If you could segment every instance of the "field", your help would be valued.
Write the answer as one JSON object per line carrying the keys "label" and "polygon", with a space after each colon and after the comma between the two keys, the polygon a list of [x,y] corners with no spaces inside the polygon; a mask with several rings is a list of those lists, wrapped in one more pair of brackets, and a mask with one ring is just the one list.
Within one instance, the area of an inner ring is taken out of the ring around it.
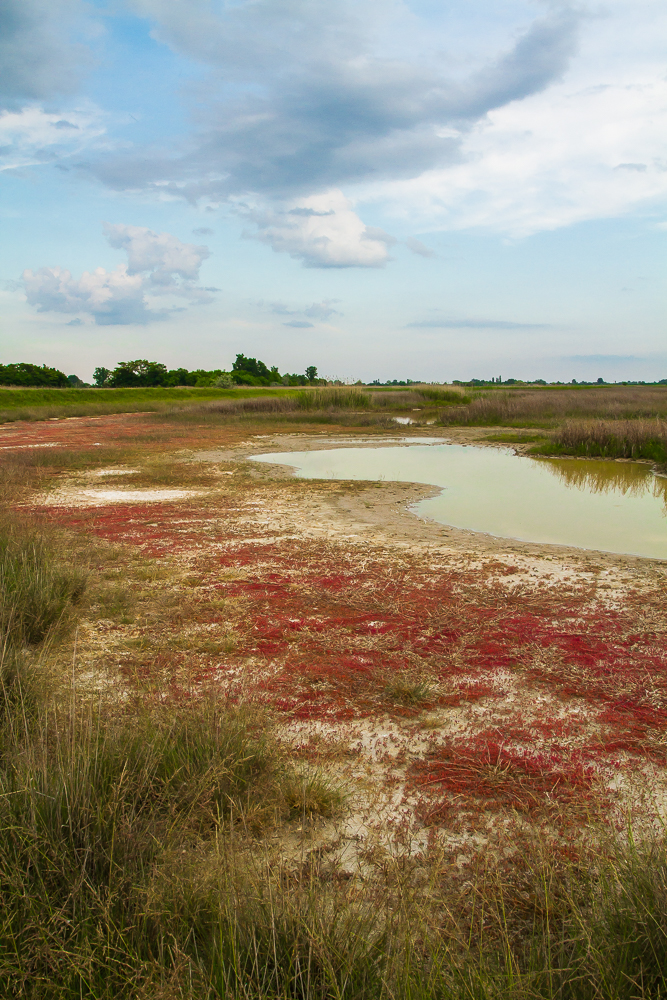
{"label": "field", "polygon": [[191,405],[196,402],[228,398],[244,398],[260,394],[268,396],[280,393],[289,395],[290,390],[262,390],[242,388],[228,389],[184,387],[165,388],[89,389],[76,389],[10,388],[0,387],[0,423],[18,420],[39,420],[66,417],[142,411],[161,410],[180,405]]}
{"label": "field", "polygon": [[0,528],[2,659],[0,806],[0,992],[7,997],[258,998],[627,998],[664,996],[667,986],[667,859],[663,827],[667,789],[667,572],[662,562],[505,542],[420,522],[406,508],[429,489],[408,484],[305,481],[246,461],[254,453],[325,446],[331,436],[380,440],[401,413],[416,421],[400,431],[491,443],[522,434],[521,448],[558,446],[572,420],[611,424],[618,441],[628,436],[627,421],[662,421],[664,393],[592,396],[581,393],[558,412],[511,395],[519,411],[475,424],[483,398],[437,397],[437,390],[223,399],[155,411],[7,424],[0,432],[5,518]]}

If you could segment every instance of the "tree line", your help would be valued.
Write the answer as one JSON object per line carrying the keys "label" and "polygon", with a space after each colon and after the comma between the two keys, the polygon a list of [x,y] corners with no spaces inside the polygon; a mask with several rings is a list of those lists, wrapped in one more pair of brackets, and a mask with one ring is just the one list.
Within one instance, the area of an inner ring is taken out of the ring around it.
{"label": "tree line", "polygon": [[175,387],[180,386],[230,388],[236,386],[273,386],[326,385],[326,380],[318,378],[317,367],[308,366],[303,374],[287,373],[281,374],[277,366],[268,367],[263,361],[238,353],[230,371],[221,369],[207,370],[201,369],[189,370],[185,368],[170,369],[163,363],[142,359],[120,362],[112,369],[97,367],[94,372],[94,382],[92,386],[75,375],[66,375],[58,369],[26,363],[0,365],[0,385],[20,387],[81,388]]}

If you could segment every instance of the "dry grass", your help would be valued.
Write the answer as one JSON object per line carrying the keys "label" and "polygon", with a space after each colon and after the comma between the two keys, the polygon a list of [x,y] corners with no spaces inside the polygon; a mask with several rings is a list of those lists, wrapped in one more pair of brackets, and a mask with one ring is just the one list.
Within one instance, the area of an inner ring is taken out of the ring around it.
{"label": "dry grass", "polygon": [[610,458],[645,459],[661,464],[667,462],[667,421],[657,418],[652,420],[645,419],[627,420],[567,420],[551,435],[549,447],[538,448],[543,453],[568,454],[578,456]]}
{"label": "dry grass", "polygon": [[667,418],[667,387],[658,386],[634,387],[604,387],[600,388],[562,389],[526,389],[496,390],[480,395],[463,408],[452,407],[440,413],[439,421],[446,425],[506,426],[531,426],[552,427],[570,418],[625,420]]}

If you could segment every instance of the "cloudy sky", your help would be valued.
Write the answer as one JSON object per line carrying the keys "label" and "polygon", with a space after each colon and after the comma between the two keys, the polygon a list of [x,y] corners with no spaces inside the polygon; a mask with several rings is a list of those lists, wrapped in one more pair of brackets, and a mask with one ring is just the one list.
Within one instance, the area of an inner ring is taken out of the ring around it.
{"label": "cloudy sky", "polygon": [[274,0],[0,0],[0,299],[3,311],[0,361],[46,362],[90,380],[93,368],[140,356],[183,367],[228,368],[238,350],[294,372],[314,363],[328,377],[445,380],[474,377],[652,379],[667,377],[664,280],[667,219],[667,5],[659,0]]}

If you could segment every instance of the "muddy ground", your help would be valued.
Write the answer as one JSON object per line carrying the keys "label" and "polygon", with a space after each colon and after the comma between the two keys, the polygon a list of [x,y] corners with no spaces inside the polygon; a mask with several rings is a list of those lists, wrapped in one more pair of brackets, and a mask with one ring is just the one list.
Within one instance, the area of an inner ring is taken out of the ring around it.
{"label": "muddy ground", "polygon": [[[340,870],[379,864],[384,851],[418,851],[436,839],[448,847],[454,862],[463,866],[480,846],[493,841],[510,854],[535,835],[560,845],[574,842],[599,827],[622,829],[629,819],[637,828],[662,818],[667,804],[667,563],[494,538],[421,520],[408,508],[433,491],[424,485],[347,483],[295,480],[287,469],[248,462],[255,453],[388,443],[390,437],[347,429],[186,428],[176,431],[158,418],[132,414],[1,428],[0,449],[116,448],[118,459],[51,478],[19,508],[94,549],[90,572],[100,586],[62,660],[81,688],[121,701],[137,695],[189,700],[209,691],[222,698],[260,702],[305,772],[322,768],[348,795],[342,815],[310,830],[308,849]],[[410,431],[470,443],[484,443],[488,430]],[[302,824],[280,832],[280,851],[304,853]]]}

